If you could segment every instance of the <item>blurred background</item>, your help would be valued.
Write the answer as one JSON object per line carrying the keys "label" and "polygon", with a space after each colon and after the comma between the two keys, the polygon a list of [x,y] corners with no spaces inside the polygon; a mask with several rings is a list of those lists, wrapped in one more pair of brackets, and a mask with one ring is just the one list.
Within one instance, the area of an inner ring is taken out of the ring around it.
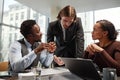
{"label": "blurred background", "polygon": [[[48,27],[48,23],[52,21],[56,20],[56,17],[61,8],[65,7],[66,5],[70,5],[76,8],[78,18],[79,17],[81,17],[82,21],[83,29],[84,29],[85,47],[85,49],[88,44],[95,42],[95,41],[92,40],[91,33],[93,29],[93,24],[98,20],[102,19],[106,19],[112,22],[115,26],[118,32],[120,33],[120,0],[0,0],[0,62],[3,61],[8,61],[8,52],[10,44],[14,41],[19,39],[23,37],[20,33],[19,29],[22,22],[27,19],[32,19],[36,20],[40,27],[43,34],[42,38],[42,42],[46,42],[46,32]],[[119,40],[120,42],[120,35],[119,33],[117,40]]]}

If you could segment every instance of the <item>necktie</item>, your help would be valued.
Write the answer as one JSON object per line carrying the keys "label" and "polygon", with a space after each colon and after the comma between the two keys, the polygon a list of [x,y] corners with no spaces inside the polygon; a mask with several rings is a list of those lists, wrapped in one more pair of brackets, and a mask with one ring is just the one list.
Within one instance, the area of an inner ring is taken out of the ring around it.
{"label": "necktie", "polygon": [[65,29],[65,41],[68,41],[68,37],[69,33],[68,34],[68,29]]}

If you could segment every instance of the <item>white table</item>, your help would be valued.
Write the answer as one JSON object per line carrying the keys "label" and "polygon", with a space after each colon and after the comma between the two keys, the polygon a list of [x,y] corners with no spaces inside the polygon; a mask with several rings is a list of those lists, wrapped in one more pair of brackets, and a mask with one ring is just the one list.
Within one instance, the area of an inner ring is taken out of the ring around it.
{"label": "white table", "polygon": [[[59,68],[52,68],[46,69],[42,69],[41,76],[41,80],[83,80],[83,79],[73,74],[67,69],[62,67],[57,67]],[[120,80],[120,77],[117,77],[117,80]]]}
{"label": "white table", "polygon": [[42,71],[41,74],[41,80],[84,80],[79,77],[73,74],[67,69],[62,67],[59,67],[57,68],[44,69],[40,70]]}
{"label": "white table", "polygon": [[[62,67],[57,67],[59,68],[54,68],[42,69],[41,72],[41,80],[84,80],[79,77],[73,74],[67,69]],[[18,77],[14,78],[14,77],[11,79],[12,78],[8,79],[6,80],[19,80]],[[0,80],[5,80],[7,79],[0,78]],[[120,77],[117,77],[117,80],[120,80]],[[1,73],[2,73],[4,72],[0,72]],[[2,74],[0,74],[0,75],[1,75]]]}

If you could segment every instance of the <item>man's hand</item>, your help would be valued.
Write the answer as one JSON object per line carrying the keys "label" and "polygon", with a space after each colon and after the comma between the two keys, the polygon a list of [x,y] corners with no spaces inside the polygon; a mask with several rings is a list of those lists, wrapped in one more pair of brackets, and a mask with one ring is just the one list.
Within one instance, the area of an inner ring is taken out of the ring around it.
{"label": "man's hand", "polygon": [[64,65],[64,64],[63,60],[59,57],[58,58],[55,54],[54,56],[54,62],[56,62],[59,66]]}
{"label": "man's hand", "polygon": [[34,50],[36,54],[40,52],[45,49],[46,49],[51,53],[53,53],[56,49],[56,44],[54,42],[50,42],[48,43],[42,43],[38,45],[38,47],[34,49]]}
{"label": "man's hand", "polygon": [[36,54],[49,47],[48,43],[43,43],[39,44],[37,48],[34,49],[34,51]]}
{"label": "man's hand", "polygon": [[54,53],[55,49],[56,51],[56,46],[55,42],[50,42],[48,43],[49,47],[47,49],[50,53]]}

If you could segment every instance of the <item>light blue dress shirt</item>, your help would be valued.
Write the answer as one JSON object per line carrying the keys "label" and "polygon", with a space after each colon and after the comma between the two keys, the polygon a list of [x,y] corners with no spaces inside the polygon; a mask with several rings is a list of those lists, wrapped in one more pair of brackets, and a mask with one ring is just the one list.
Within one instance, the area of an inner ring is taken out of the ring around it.
{"label": "light blue dress shirt", "polygon": [[[17,72],[22,71],[24,71],[27,67],[31,65],[34,60],[35,60],[37,56],[34,51],[34,50],[31,49],[31,44],[24,39],[26,46],[27,44],[27,49],[29,53],[23,57],[22,58],[21,48],[21,44],[17,41],[15,41],[15,42],[11,44],[8,56],[9,56],[10,65],[11,65],[13,71]],[[47,50],[43,50],[40,54],[40,60],[41,64],[45,64],[43,65],[48,66],[52,63],[53,59],[53,54],[49,53]]]}

